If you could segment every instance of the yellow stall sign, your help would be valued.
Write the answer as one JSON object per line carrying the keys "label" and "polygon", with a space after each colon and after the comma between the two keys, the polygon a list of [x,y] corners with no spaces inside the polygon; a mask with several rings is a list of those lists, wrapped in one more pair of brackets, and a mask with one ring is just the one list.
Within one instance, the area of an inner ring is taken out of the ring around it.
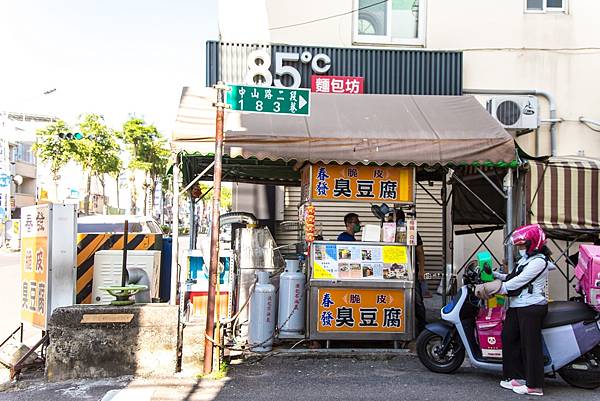
{"label": "yellow stall sign", "polygon": [[317,331],[330,333],[335,332],[364,332],[379,333],[383,332],[404,333],[406,329],[405,302],[405,294],[403,289],[372,289],[350,288],[318,288],[318,318]]}
{"label": "yellow stall sign", "polygon": [[28,207],[22,209],[22,234],[21,257],[21,287],[20,292],[21,320],[30,324],[39,329],[46,330],[48,283],[48,263],[49,209],[45,207]]}
{"label": "yellow stall sign", "polygon": [[[310,170],[310,196],[313,201],[325,200],[403,203],[413,202],[413,169],[409,167],[388,167],[355,165],[357,166],[316,164],[305,167]],[[301,175],[304,182],[302,186],[306,189],[306,181],[309,175],[305,173]]]}

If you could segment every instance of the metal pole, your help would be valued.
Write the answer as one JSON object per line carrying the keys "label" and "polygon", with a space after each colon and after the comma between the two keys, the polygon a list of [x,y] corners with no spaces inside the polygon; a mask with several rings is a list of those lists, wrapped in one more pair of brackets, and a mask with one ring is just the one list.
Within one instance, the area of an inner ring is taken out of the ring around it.
{"label": "metal pole", "polygon": [[195,205],[195,201],[192,197],[191,194],[191,190],[190,193],[190,221],[189,242],[189,248],[190,250],[195,249],[195,236],[196,228],[195,230],[196,222]]}
{"label": "metal pole", "polygon": [[178,255],[179,243],[178,245],[179,235],[179,177],[180,175],[179,160],[178,154],[175,159],[175,163],[173,167],[173,190],[172,223],[172,244],[171,267],[171,279],[170,302],[171,305],[177,305],[177,291],[179,283]]}
{"label": "metal pole", "polygon": [[442,201],[443,205],[442,214],[442,240],[443,246],[442,250],[443,276],[443,284],[442,295],[443,305],[447,304],[447,244],[447,194],[446,173],[443,177],[442,192]]}
{"label": "metal pole", "polygon": [[123,250],[123,255],[121,285],[123,287],[125,287],[127,283],[128,274],[127,269],[127,261],[128,239],[128,220],[125,220],[124,225],[124,233],[123,237],[124,241]]}
{"label": "metal pole", "polygon": [[223,93],[226,88],[221,81],[216,85],[217,93],[217,101],[215,104],[217,110],[216,117],[215,152],[215,160],[213,178],[213,186],[214,184],[213,194],[211,228],[210,262],[209,269],[209,283],[207,305],[203,373],[209,375],[212,371],[214,346],[212,342],[214,337],[215,319],[215,292],[218,276],[219,254],[220,212],[221,182],[222,174],[223,131],[224,113],[225,105],[223,101]]}
{"label": "metal pole", "polygon": [[[514,230],[513,205],[513,170],[509,169],[505,178],[505,189],[507,197],[506,198],[506,229],[505,238]],[[508,272],[512,272],[514,267],[513,250],[513,245],[508,244],[505,249],[508,266]]]}

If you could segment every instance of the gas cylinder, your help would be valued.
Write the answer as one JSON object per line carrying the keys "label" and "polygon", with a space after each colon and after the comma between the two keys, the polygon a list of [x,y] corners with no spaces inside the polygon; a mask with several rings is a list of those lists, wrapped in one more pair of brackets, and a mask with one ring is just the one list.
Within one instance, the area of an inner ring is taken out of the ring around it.
{"label": "gas cylinder", "polygon": [[256,272],[257,282],[250,303],[248,340],[251,350],[255,352],[267,352],[271,350],[272,346],[275,328],[275,301],[276,303],[275,295],[276,291],[275,286],[270,283],[269,272],[264,271]]}
{"label": "gas cylinder", "polygon": [[301,271],[299,260],[286,260],[286,266],[284,271],[280,276],[279,298],[278,309],[278,326],[280,331],[279,338],[296,337],[303,334],[305,326],[305,309],[306,297],[304,296],[305,288],[305,276]]}

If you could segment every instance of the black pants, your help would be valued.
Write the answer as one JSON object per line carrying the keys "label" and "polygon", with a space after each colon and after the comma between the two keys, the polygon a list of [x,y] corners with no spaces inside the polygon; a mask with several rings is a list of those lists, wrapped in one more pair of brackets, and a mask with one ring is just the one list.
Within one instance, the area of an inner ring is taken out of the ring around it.
{"label": "black pants", "polygon": [[548,309],[547,305],[533,305],[527,307],[509,308],[504,322],[502,334],[503,350],[503,374],[505,379],[525,379],[529,388],[542,388],[544,377],[544,361],[541,330],[543,321]]}
{"label": "black pants", "polygon": [[414,309],[415,313],[416,335],[418,335],[424,330],[427,323],[426,320],[426,311],[423,298],[421,286],[419,281],[416,282],[415,292]]}

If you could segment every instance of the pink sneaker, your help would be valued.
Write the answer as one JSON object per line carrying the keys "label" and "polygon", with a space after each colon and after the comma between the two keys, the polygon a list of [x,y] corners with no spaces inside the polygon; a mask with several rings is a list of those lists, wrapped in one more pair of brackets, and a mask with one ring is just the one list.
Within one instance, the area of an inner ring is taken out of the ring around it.
{"label": "pink sneaker", "polygon": [[499,385],[503,388],[511,390],[516,387],[520,387],[525,385],[525,381],[523,380],[518,380],[515,379],[511,380],[502,380]]}
{"label": "pink sneaker", "polygon": [[513,391],[518,394],[534,396],[543,396],[543,390],[540,388],[531,388],[525,385],[514,387],[513,386]]}

